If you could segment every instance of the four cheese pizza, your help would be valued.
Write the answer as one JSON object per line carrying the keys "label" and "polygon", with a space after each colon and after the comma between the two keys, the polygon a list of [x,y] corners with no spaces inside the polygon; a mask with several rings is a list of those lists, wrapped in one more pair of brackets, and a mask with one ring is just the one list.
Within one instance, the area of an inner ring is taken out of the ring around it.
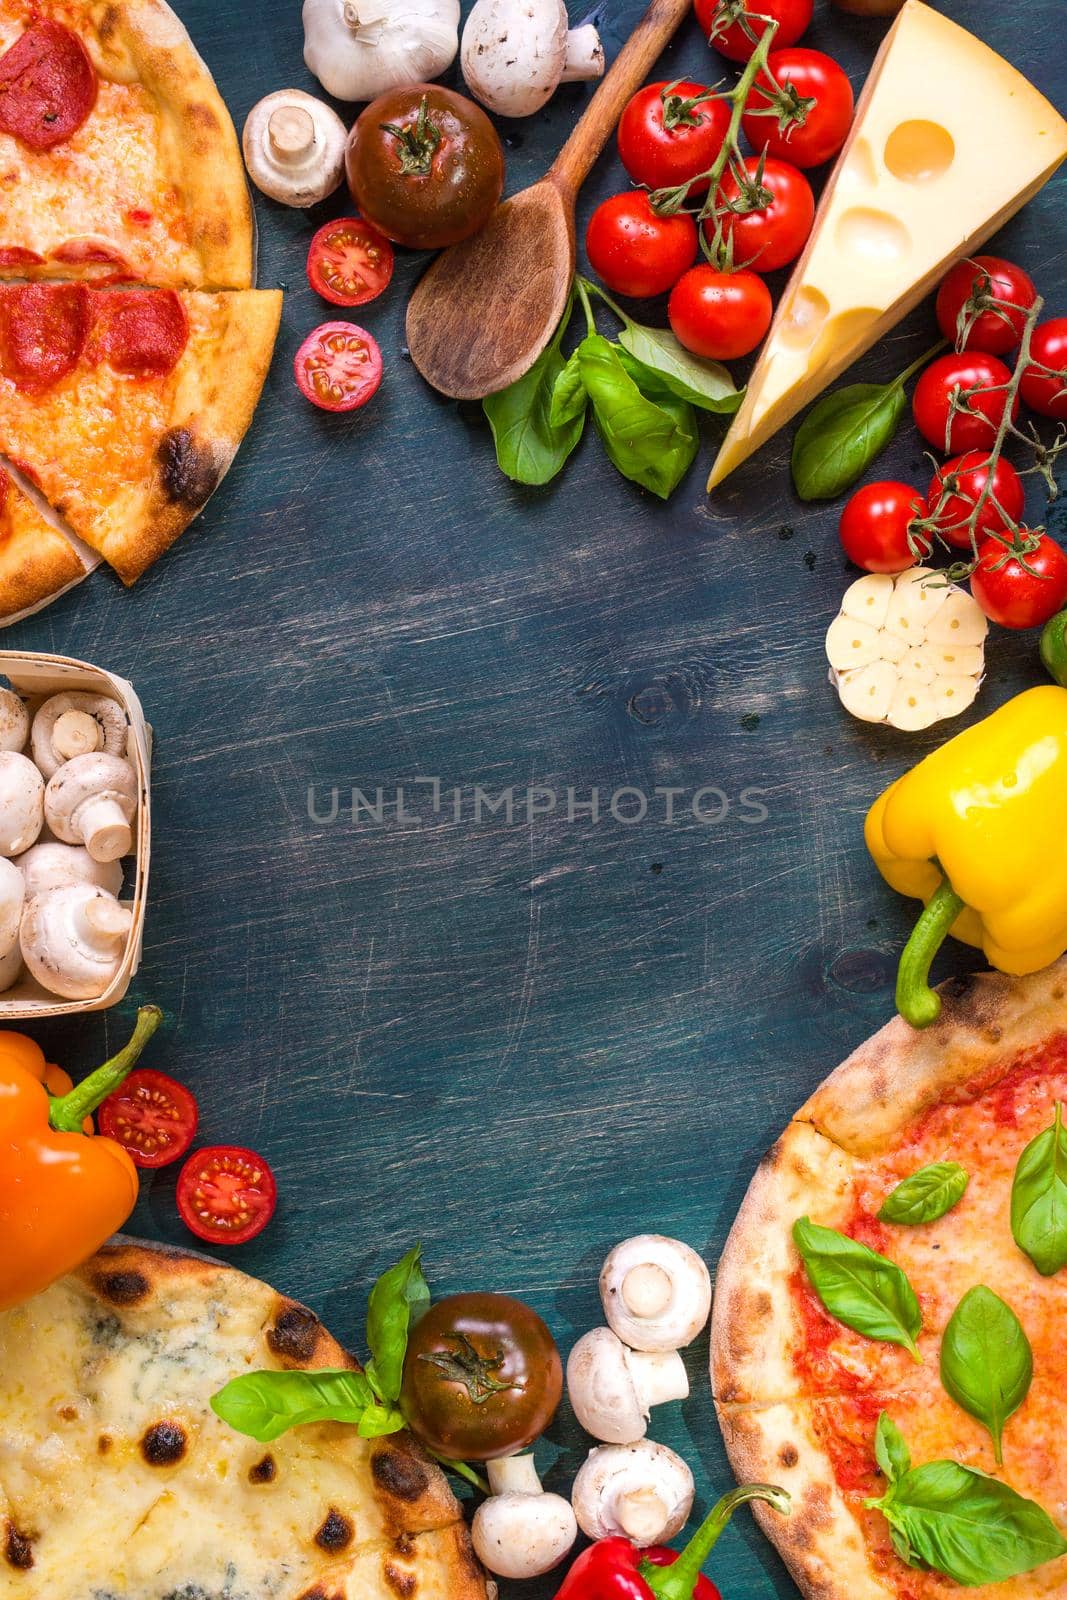
{"label": "four cheese pizza", "polygon": [[460,1509],[439,1469],[406,1434],[364,1441],[353,1426],[331,1423],[302,1425],[266,1447],[230,1429],[210,1410],[209,1397],[238,1372],[250,1369],[357,1368],[310,1311],[232,1268],[163,1248],[117,1243],[25,1305],[0,1314],[0,1591],[7,1600],[451,1600],[486,1600],[486,1583],[474,1557]]}
{"label": "four cheese pizza", "polygon": [[1025,980],[989,975],[946,987],[941,1021],[919,1034],[898,1018],[855,1053],[802,1108],[758,1171],[727,1244],[719,1274],[711,1351],[714,1395],[728,1451],[738,1476],[780,1483],[794,1495],[789,1519],[758,1513],[805,1594],[823,1600],[946,1600],[964,1584],[996,1600],[1067,1596],[1067,1287],[1067,1138],[1061,1108],[1067,1101],[1067,962]]}

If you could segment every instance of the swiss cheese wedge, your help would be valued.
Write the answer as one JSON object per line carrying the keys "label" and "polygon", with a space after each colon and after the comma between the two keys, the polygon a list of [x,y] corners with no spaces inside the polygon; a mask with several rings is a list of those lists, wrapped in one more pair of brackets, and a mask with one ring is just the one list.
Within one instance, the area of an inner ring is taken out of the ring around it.
{"label": "swiss cheese wedge", "polygon": [[1018,71],[973,35],[918,0],[908,0],[882,45],[860,100],[853,128],[819,204],[812,235],[781,301],[744,397],[714,464],[707,487],[714,488],[902,318],[932,289],[949,264],[975,250],[1039,190],[1067,155],[1067,121]]}

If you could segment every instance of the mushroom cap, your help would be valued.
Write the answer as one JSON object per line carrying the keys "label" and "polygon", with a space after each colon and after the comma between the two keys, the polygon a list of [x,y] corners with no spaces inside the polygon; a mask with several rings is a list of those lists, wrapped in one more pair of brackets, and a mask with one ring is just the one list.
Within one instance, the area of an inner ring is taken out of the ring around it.
{"label": "mushroom cap", "polygon": [[0,991],[9,988],[15,981],[21,969],[22,959],[19,937],[20,923],[26,896],[25,883],[19,867],[10,859],[0,858]]}
{"label": "mushroom cap", "polygon": [[130,825],[137,809],[138,785],[136,773],[128,761],[103,750],[73,758],[60,766],[49,780],[44,796],[44,812],[49,826],[60,841],[72,844],[84,843],[90,854],[98,861],[111,861],[129,853],[132,842]]}
{"label": "mushroom cap", "polygon": [[607,1328],[597,1328],[584,1335],[571,1350],[567,1365],[567,1388],[573,1410],[581,1426],[595,1438],[615,1443],[627,1443],[644,1438],[648,1423],[628,1361],[628,1352],[614,1332]]}
{"label": "mushroom cap", "polygon": [[476,1554],[488,1570],[501,1577],[518,1580],[534,1577],[550,1571],[564,1559],[577,1538],[577,1520],[571,1505],[561,1496],[555,1494],[511,1492],[492,1496],[478,1507],[472,1523],[472,1540]]}
{"label": "mushroom cap", "polygon": [[78,691],[64,691],[50,697],[38,709],[33,719],[31,746],[33,758],[45,779],[51,778],[59,766],[75,756],[101,749],[118,756],[125,755],[128,727],[126,716],[120,704],[109,696]]}
{"label": "mushroom cap", "polygon": [[464,79],[475,98],[495,113],[513,117],[529,116],[540,109],[557,89],[567,58],[568,15],[561,0],[527,0],[521,5],[512,0],[478,0],[465,23],[461,44],[461,64]]}
{"label": "mushroom cap", "polygon": [[24,701],[12,689],[0,688],[0,750],[6,750],[20,752],[24,749],[29,733],[29,715]]}
{"label": "mushroom cap", "polygon": [[43,825],[44,780],[34,763],[22,754],[12,751],[0,751],[0,855],[8,857],[19,854],[35,842]]}
{"label": "mushroom cap", "polygon": [[124,874],[120,862],[97,862],[83,846],[66,844],[55,840],[44,840],[35,844],[17,858],[15,865],[24,879],[26,896],[30,898],[49,889],[77,883],[87,883],[104,889],[117,896],[121,888]]}
{"label": "mushroom cap", "polygon": [[593,1540],[616,1536],[626,1537],[641,1548],[670,1540],[686,1525],[696,1492],[692,1473],[681,1457],[667,1447],[646,1439],[625,1445],[605,1445],[592,1450],[577,1475],[572,1489],[572,1501],[581,1530]]}
{"label": "mushroom cap", "polygon": [[133,921],[132,913],[104,890],[89,884],[73,884],[46,891],[31,899],[23,912],[20,935],[23,958],[32,976],[52,993],[68,999],[95,999],[104,993],[119,972]]}
{"label": "mushroom cap", "polygon": [[682,1241],[655,1234],[643,1234],[622,1241],[608,1255],[600,1276],[600,1292],[607,1322],[620,1339],[633,1349],[646,1352],[677,1350],[688,1346],[706,1326],[711,1310],[712,1288],[709,1270],[698,1253]]}
{"label": "mushroom cap", "polygon": [[246,121],[242,139],[244,158],[251,179],[262,192],[274,200],[298,208],[310,207],[333,193],[342,182],[348,133],[343,122],[330,106],[299,89],[285,89],[268,95],[253,107]]}

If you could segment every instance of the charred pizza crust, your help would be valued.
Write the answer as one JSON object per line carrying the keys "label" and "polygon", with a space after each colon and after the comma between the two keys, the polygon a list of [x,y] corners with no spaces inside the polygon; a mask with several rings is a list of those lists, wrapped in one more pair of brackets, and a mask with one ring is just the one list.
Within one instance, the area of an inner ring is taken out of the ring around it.
{"label": "charred pizza crust", "polygon": [[456,1502],[440,1470],[407,1435],[362,1441],[353,1428],[328,1423],[296,1429],[266,1447],[233,1432],[210,1412],[209,1397],[228,1378],[247,1369],[358,1368],[311,1311],[235,1270],[183,1252],[123,1242],[105,1248],[85,1266],[24,1306],[0,1315],[0,1589],[14,1600],[82,1600],[90,1592],[116,1600],[160,1600],[177,1595],[236,1600],[485,1600],[486,1588]]}

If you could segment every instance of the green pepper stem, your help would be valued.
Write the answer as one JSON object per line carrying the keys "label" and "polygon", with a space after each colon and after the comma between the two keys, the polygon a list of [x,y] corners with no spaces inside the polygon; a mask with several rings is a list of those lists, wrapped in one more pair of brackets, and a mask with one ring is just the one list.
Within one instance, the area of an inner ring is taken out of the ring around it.
{"label": "green pepper stem", "polygon": [[930,1026],[940,1015],[941,999],[928,983],[932,962],[958,916],[964,908],[964,903],[945,876],[918,919],[900,958],[896,990],[896,1002],[899,1013],[913,1028],[920,1029]]}
{"label": "green pepper stem", "polygon": [[134,1032],[127,1044],[116,1054],[65,1095],[52,1100],[49,1109],[49,1124],[55,1131],[72,1133],[81,1132],[84,1121],[129,1076],[145,1045],[162,1021],[163,1012],[153,1004],[139,1008]]}
{"label": "green pepper stem", "polygon": [[747,1502],[758,1500],[766,1502],[782,1515],[789,1516],[791,1496],[781,1487],[761,1484],[748,1484],[739,1487],[722,1497],[714,1507],[673,1565],[661,1568],[645,1562],[640,1569],[641,1576],[658,1600],[691,1600],[703,1567],[736,1509]]}

